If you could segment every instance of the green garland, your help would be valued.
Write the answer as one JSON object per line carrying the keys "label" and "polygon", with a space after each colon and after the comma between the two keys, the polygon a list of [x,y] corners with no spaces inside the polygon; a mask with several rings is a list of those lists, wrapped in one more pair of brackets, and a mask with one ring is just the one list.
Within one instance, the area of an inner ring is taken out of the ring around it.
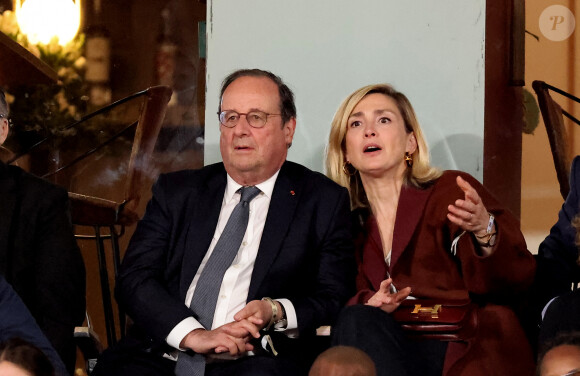
{"label": "green garland", "polygon": [[78,34],[73,41],[64,46],[58,44],[56,37],[47,44],[37,43],[30,43],[26,36],[20,30],[14,12],[8,10],[0,14],[0,30],[27,49],[57,72],[59,80],[58,84],[48,85],[21,85],[4,88],[11,108],[11,118],[13,126],[11,132],[13,136],[8,141],[7,146],[17,152],[26,148],[39,139],[53,136],[58,140],[70,135],[71,131],[62,131],[66,126],[79,119],[86,113],[87,105],[86,86],[83,78],[85,65],[85,59],[82,54],[85,39],[83,34]]}

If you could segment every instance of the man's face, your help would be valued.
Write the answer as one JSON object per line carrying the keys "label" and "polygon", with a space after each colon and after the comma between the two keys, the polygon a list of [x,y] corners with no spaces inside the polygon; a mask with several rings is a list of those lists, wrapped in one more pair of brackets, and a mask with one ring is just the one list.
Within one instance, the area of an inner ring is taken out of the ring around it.
{"label": "man's face", "polygon": [[[252,128],[247,121],[246,117],[242,115],[235,127],[229,128],[220,124],[220,148],[223,161],[228,174],[238,183],[244,185],[255,185],[268,179],[278,170],[286,159],[288,146],[292,141],[295,128],[295,119],[291,119],[283,125],[281,116],[269,116],[264,127],[260,128]],[[252,111],[260,111],[270,114],[280,114],[280,100],[277,86],[270,78],[245,76],[237,79],[228,86],[222,97],[221,112],[230,110],[245,114]]]}

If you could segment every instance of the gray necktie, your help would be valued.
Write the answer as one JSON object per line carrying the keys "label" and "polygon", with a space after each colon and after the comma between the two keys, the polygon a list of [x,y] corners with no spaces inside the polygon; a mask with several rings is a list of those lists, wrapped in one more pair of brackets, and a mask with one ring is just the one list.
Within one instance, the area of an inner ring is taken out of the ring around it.
{"label": "gray necktie", "polygon": [[[196,318],[204,328],[210,331],[218,295],[225,272],[231,265],[239,249],[247,227],[249,215],[249,203],[260,191],[257,187],[241,187],[241,198],[231,214],[221,235],[198,280],[190,306]],[[205,372],[205,359],[203,355],[199,354],[190,355],[186,353],[180,353],[178,359],[175,371],[176,376],[203,376]]]}

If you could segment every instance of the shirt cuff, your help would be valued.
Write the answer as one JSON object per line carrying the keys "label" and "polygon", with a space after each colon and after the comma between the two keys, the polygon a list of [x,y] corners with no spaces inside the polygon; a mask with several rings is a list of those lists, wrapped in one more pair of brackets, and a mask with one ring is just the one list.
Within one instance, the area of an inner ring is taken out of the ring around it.
{"label": "shirt cuff", "polygon": [[276,329],[276,331],[283,331],[288,337],[293,338],[298,337],[298,328],[297,317],[295,309],[292,303],[287,299],[274,299],[283,305],[286,315],[287,325],[285,329]]}
{"label": "shirt cuff", "polygon": [[178,349],[182,351],[186,351],[188,349],[180,348],[180,345],[183,339],[192,331],[198,329],[205,329],[197,320],[192,317],[187,317],[179,323],[173,328],[169,334],[166,339],[167,344],[174,348]]}

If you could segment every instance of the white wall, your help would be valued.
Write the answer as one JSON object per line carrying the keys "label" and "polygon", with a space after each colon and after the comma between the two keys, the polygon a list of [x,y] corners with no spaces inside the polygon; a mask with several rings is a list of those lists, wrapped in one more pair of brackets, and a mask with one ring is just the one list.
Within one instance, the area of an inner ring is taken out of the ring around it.
{"label": "white wall", "polygon": [[364,85],[381,82],[390,83],[407,95],[414,106],[430,146],[433,164],[440,167],[465,170],[481,180],[483,175],[484,76],[485,26],[485,0],[449,0],[445,1],[419,0],[411,1],[384,0],[208,0],[207,30],[208,36],[205,148],[205,164],[221,160],[219,152],[219,129],[217,115],[219,88],[224,77],[238,68],[259,68],[269,70],[281,77],[295,93],[298,113],[296,135],[288,158],[323,172],[324,152],[331,120],[341,101],[354,90]]}

